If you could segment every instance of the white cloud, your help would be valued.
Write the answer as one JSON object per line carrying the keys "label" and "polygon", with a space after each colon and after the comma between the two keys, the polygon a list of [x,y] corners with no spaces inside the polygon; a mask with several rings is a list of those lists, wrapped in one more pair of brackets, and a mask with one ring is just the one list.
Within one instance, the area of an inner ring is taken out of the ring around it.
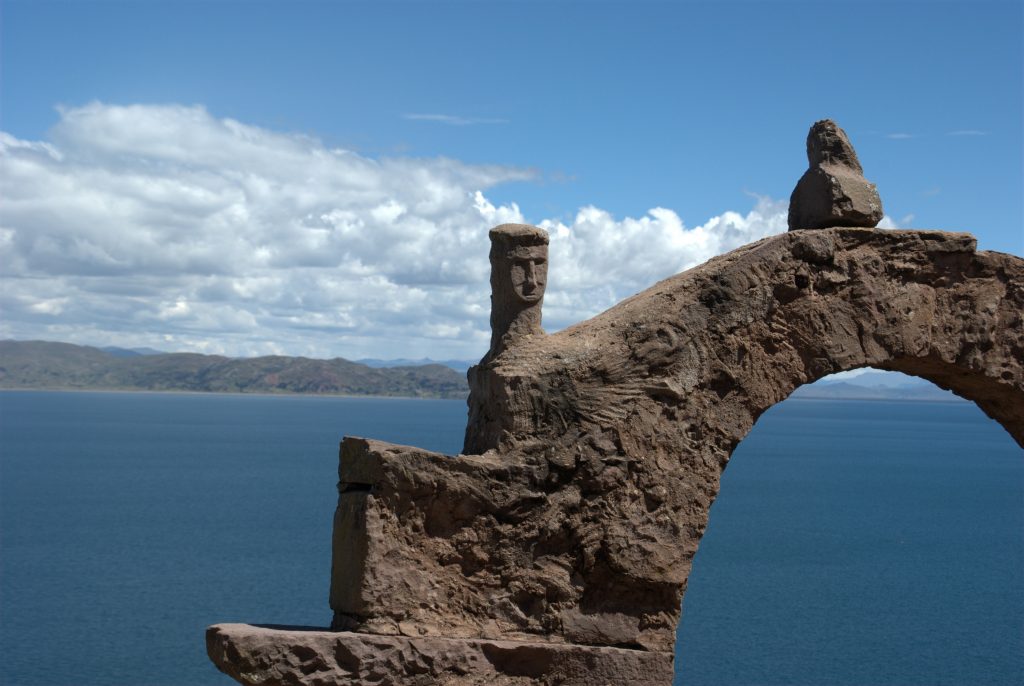
{"label": "white cloud", "polygon": [[532,172],[505,166],[469,165],[452,159],[373,159],[330,147],[311,137],[280,133],[212,116],[200,106],[116,106],[94,103],[64,110],[48,141],[23,141],[2,133],[3,213],[0,223],[1,337],[35,338],[240,355],[283,353],[313,356],[477,358],[489,340],[488,228],[501,223],[531,221],[551,231],[551,271],[544,321],[550,331],[584,319],[665,277],[731,249],[786,228],[786,203],[760,197],[748,213],[726,212],[692,228],[672,209],[656,207],[641,217],[617,217],[593,205],[581,208],[571,222],[524,217],[516,203],[494,205],[485,193],[497,184],[533,178]]}
{"label": "white cloud", "polygon": [[546,219],[538,224],[551,234],[549,286],[545,302],[545,321],[559,328],[594,315],[663,278],[697,265],[712,257],[750,242],[787,229],[787,203],[762,197],[757,199],[755,208],[745,215],[734,212],[727,212],[689,229],[674,211],[660,207],[651,209],[645,217],[617,219],[605,211],[592,206],[581,208],[571,224]]}
{"label": "white cloud", "polygon": [[456,126],[464,126],[482,124],[503,124],[508,123],[508,119],[498,118],[484,118],[466,117],[455,115],[439,114],[417,113],[408,113],[403,115],[404,119],[416,121],[425,121]]}
{"label": "white cloud", "polygon": [[878,228],[891,230],[905,228],[911,224],[914,218],[914,214],[908,214],[897,220],[888,215],[884,215],[877,225]]}

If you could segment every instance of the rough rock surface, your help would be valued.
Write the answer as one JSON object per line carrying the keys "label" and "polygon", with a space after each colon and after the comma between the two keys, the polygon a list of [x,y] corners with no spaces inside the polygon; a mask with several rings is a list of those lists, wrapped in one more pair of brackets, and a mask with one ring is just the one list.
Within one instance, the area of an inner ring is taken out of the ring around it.
{"label": "rough rock surface", "polygon": [[876,186],[864,178],[861,164],[845,132],[835,122],[826,119],[815,123],[810,129],[807,140],[808,169],[800,179],[791,196],[788,219],[789,230],[793,230],[848,226],[859,227],[875,227],[883,216],[882,204]]}
{"label": "rough rock surface", "polygon": [[[295,680],[262,683],[530,683],[500,679],[535,679],[535,683],[671,683],[662,661],[671,654],[690,568],[730,456],[761,414],[800,386],[829,374],[867,366],[918,375],[977,403],[1024,447],[1024,259],[977,250],[971,235],[930,231],[884,231],[867,227],[791,232],[753,243],[668,279],[588,321],[549,336],[534,326],[512,327],[472,372],[465,454],[454,456],[349,437],[342,445],[330,599],[336,633],[296,640],[259,635],[257,648],[211,648],[211,657],[240,680],[243,662],[252,673],[281,680],[279,662],[287,662]],[[564,664],[544,655],[579,654],[591,677],[535,677],[506,673],[469,658],[404,657],[441,654],[457,640],[486,656],[488,644],[547,644],[551,653],[522,653],[516,664]],[[395,678],[397,666],[346,676],[317,676],[315,656],[379,654],[392,655],[387,664],[467,664],[464,681],[452,681],[446,666],[420,682]],[[602,662],[605,648],[620,648],[622,656],[652,655],[647,682],[635,677],[634,662]],[[516,279],[508,263],[498,262],[503,279]]]}
{"label": "rough rock surface", "polygon": [[661,686],[672,679],[672,654],[526,642],[395,637],[281,627],[277,628],[235,624],[222,624],[209,627],[206,637],[208,655],[217,667],[240,683],[264,686],[304,685],[371,684],[378,686],[530,686],[534,685],[585,686]]}
{"label": "rough rock surface", "polygon": [[843,228],[787,233],[752,244],[664,281],[591,320],[552,335],[526,335],[474,370],[465,454],[454,458],[410,448],[350,438],[343,445],[340,470],[341,492],[335,530],[332,593],[335,627],[369,633],[526,639],[671,651],[690,567],[730,455],[760,415],[799,386],[835,372],[869,366],[919,375],[974,401],[1021,442],[1024,438],[1024,260],[1004,254],[976,252],[972,236],[939,232]]}

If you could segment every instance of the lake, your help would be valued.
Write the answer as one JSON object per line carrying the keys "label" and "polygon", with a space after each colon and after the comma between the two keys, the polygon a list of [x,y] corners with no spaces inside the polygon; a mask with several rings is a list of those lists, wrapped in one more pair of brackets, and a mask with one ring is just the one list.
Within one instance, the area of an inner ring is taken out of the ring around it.
{"label": "lake", "polygon": [[[460,449],[466,409],[463,401],[185,394],[0,392],[0,683],[12,685],[59,684],[232,684],[205,657],[204,629],[217,621],[327,625],[331,528],[336,495],[337,444],[343,434],[366,436],[452,453]],[[679,636],[676,683],[689,686],[739,684],[859,685],[870,684],[1024,684],[1024,454],[1003,430],[971,404],[790,400],[767,412],[733,456],[691,576]]]}

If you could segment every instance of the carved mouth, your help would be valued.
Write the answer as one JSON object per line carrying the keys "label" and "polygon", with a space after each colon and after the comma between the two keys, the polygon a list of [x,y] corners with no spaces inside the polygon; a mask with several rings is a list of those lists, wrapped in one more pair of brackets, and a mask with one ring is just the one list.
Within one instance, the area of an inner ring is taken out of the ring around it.
{"label": "carved mouth", "polygon": [[528,302],[536,302],[543,296],[543,290],[535,287],[527,289],[528,288],[523,287],[518,294],[521,299]]}

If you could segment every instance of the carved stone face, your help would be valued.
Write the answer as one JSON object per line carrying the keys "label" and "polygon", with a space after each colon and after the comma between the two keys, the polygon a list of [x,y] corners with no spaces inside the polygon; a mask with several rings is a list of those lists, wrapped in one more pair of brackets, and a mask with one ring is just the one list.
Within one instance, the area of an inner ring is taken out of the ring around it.
{"label": "carved stone face", "polygon": [[548,234],[540,228],[521,224],[503,224],[490,230],[491,249],[489,253],[491,294],[491,347],[487,355],[498,355],[509,345],[523,336],[542,335],[542,306],[547,280]]}
{"label": "carved stone face", "polygon": [[545,291],[547,276],[547,246],[518,246],[511,251],[507,257],[510,267],[510,275],[513,293],[521,302],[533,304],[541,300]]}

